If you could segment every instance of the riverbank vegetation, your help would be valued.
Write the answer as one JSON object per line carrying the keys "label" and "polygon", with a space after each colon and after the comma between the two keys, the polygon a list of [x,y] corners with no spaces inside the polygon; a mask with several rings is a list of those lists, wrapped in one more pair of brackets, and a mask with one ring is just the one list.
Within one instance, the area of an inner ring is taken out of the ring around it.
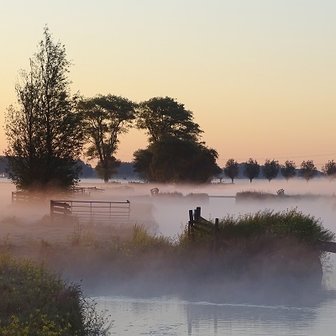
{"label": "riverbank vegetation", "polygon": [[[249,299],[252,295],[255,300],[267,295],[270,299],[272,296],[301,295],[321,289],[323,254],[319,247],[319,241],[331,241],[335,236],[329,231],[324,229],[319,220],[296,211],[292,210],[285,212],[262,212],[235,218],[227,217],[219,221],[216,232],[208,226],[209,222],[202,229],[194,231],[191,236],[187,229],[174,239],[150,234],[141,226],[136,226],[123,233],[123,237],[118,236],[114,230],[109,236],[107,228],[88,227],[76,232],[64,242],[42,241],[38,243],[17,245],[8,241],[1,247],[9,253],[28,256],[43,263],[55,271],[62,271],[65,276],[75,281],[82,278],[88,291],[93,295],[123,294],[130,295],[179,295],[196,298],[208,298],[216,300],[224,300]],[[99,230],[104,230],[103,234],[99,234]]]}
{"label": "riverbank vegetation", "polygon": [[104,328],[105,320],[95,312],[94,305],[84,298],[79,286],[73,285],[68,285],[57,276],[47,271],[44,267],[36,265],[28,261],[18,261],[7,255],[9,254],[0,254],[0,334],[8,336],[92,336],[107,335]]}

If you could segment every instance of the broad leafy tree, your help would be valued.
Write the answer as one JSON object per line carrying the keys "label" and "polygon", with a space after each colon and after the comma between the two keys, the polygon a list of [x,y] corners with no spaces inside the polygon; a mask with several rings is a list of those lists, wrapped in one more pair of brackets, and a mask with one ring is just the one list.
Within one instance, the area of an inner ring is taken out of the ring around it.
{"label": "broad leafy tree", "polygon": [[272,179],[276,178],[279,172],[280,167],[279,162],[275,160],[271,160],[267,159],[262,167],[262,172],[265,178],[268,179],[269,183]]}
{"label": "broad leafy tree", "polygon": [[251,184],[252,182],[252,180],[257,177],[259,176],[260,168],[260,166],[257,161],[250,158],[246,163],[245,161],[244,174],[250,181]]}
{"label": "broad leafy tree", "polygon": [[280,170],[282,175],[287,181],[291,178],[295,177],[296,175],[296,166],[294,162],[292,161],[287,160],[284,164],[285,165],[282,165]]}
{"label": "broad leafy tree", "polygon": [[140,129],[145,129],[149,137],[149,144],[147,149],[141,149],[134,153],[134,162],[136,171],[149,181],[162,182],[190,182],[201,183],[209,181],[213,177],[221,173],[221,169],[217,166],[216,161],[218,154],[214,149],[206,147],[204,143],[200,141],[202,131],[197,123],[194,122],[192,112],[185,109],[184,105],[169,97],[156,97],[144,102],[140,103],[137,112],[137,127]]}
{"label": "broad leafy tree", "polygon": [[204,183],[209,181],[215,176],[222,171],[216,164],[217,154],[215,150],[208,148],[202,144],[196,142],[183,140],[173,137],[166,137],[161,140],[149,145],[147,149],[138,151],[134,153],[134,162],[135,170],[141,174],[146,179],[153,182],[163,182],[161,183],[172,182],[174,183],[179,182]]}
{"label": "broad leafy tree", "polygon": [[303,178],[306,179],[307,182],[311,179],[316,176],[317,172],[317,169],[313,161],[311,160],[306,160],[308,161],[303,161],[301,164],[301,168],[300,173]]}
{"label": "broad leafy tree", "polygon": [[184,104],[179,103],[172,98],[168,97],[156,97],[147,101],[140,103],[137,110],[137,126],[139,129],[143,129],[148,133],[150,144],[161,140],[165,137],[174,137],[182,140],[197,141],[202,132],[198,124],[193,121],[193,113],[185,109]]}
{"label": "broad leafy tree", "polygon": [[63,44],[54,42],[48,28],[44,28],[43,38],[39,44],[37,53],[30,60],[30,67],[28,71],[22,71],[19,82],[16,87],[18,103],[14,106],[9,107],[6,117],[6,133],[8,144],[6,155],[8,159],[10,177],[18,188],[29,190],[43,190],[53,188],[60,188],[65,189],[70,187],[78,181],[79,170],[76,162],[81,151],[83,140],[83,129],[81,125],[81,116],[76,110],[76,98],[70,94],[70,83],[68,76],[70,64],[66,57],[66,52]]}
{"label": "broad leafy tree", "polygon": [[224,174],[231,179],[232,183],[234,183],[234,179],[238,176],[239,172],[239,166],[237,162],[233,159],[229,159],[226,163],[225,167],[224,168]]}
{"label": "broad leafy tree", "polygon": [[335,179],[336,177],[336,164],[334,160],[329,160],[322,168],[323,173],[329,178],[331,179]]}
{"label": "broad leafy tree", "polygon": [[119,144],[119,135],[123,133],[127,132],[132,123],[135,118],[135,103],[125,98],[112,95],[103,96],[103,95],[81,101],[79,105],[85,121],[85,131],[90,143],[87,152],[89,159],[98,159],[98,163],[96,169],[99,176],[103,178],[106,183],[115,172],[120,163],[114,156]]}

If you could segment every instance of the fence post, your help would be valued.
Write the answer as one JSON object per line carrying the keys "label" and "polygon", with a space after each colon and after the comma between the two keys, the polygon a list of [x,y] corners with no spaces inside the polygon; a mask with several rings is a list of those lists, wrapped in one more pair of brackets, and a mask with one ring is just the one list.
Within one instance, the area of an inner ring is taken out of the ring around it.
{"label": "fence post", "polygon": [[193,228],[194,218],[193,214],[193,210],[189,210],[189,215],[188,230],[188,238],[191,238],[192,236]]}
{"label": "fence post", "polygon": [[197,207],[195,210],[195,221],[196,221],[200,220],[201,216],[201,207]]}
{"label": "fence post", "polygon": [[214,251],[217,251],[218,247],[218,239],[219,223],[219,219],[217,218],[215,218],[214,233]]}

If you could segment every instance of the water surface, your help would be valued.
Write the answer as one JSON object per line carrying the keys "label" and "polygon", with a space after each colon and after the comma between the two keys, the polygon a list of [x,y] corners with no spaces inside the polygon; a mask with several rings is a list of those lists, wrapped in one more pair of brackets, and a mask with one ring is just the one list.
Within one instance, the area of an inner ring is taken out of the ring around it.
{"label": "water surface", "polygon": [[97,297],[98,308],[108,313],[111,324],[111,335],[160,335],[192,335],[196,336],[227,335],[238,336],[242,335],[275,336],[285,335],[290,336],[315,336],[319,335],[328,336],[335,335],[336,325],[336,298],[332,293],[333,298],[327,298],[315,305],[305,306],[286,306],[242,304],[217,304],[206,302],[193,302],[181,300],[177,298],[166,298],[144,299],[120,297]]}

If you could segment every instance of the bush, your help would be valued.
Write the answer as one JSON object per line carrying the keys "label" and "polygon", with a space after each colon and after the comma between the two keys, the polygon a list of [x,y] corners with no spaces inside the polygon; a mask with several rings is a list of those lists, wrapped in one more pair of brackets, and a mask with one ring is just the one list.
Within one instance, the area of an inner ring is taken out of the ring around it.
{"label": "bush", "polygon": [[92,304],[84,299],[81,291],[79,287],[75,285],[68,286],[59,278],[48,272],[41,266],[37,266],[27,261],[17,261],[5,255],[0,255],[0,335],[8,335],[23,336],[27,335],[46,336],[93,336],[104,335],[106,332],[103,327],[105,321],[92,310]]}

